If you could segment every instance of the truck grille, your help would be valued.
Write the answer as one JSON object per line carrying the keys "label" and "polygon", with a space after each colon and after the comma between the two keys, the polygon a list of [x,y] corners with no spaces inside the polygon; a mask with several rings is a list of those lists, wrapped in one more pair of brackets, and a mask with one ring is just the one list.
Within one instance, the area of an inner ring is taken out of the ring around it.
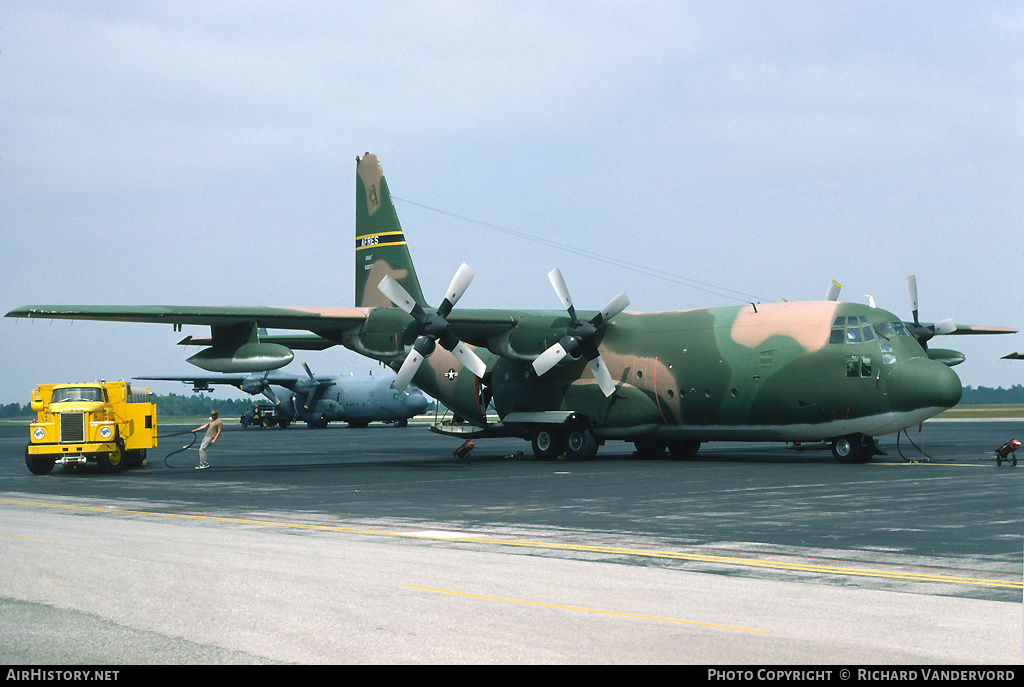
{"label": "truck grille", "polygon": [[60,443],[81,443],[85,440],[84,417],[84,413],[59,413],[60,421]]}

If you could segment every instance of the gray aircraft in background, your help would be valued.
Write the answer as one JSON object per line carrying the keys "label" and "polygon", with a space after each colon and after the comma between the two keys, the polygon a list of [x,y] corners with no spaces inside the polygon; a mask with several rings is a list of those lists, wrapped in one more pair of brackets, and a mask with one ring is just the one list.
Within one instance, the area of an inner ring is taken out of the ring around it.
{"label": "gray aircraft in background", "polygon": [[[149,381],[176,381],[193,385],[193,392],[212,391],[211,385],[223,384],[233,386],[251,395],[261,394],[275,404],[274,420],[283,428],[294,422],[302,421],[311,427],[326,427],[330,421],[345,421],[352,427],[364,427],[375,421],[392,422],[397,426],[407,426],[408,419],[426,411],[428,400],[416,389],[397,391],[393,385],[395,374],[389,371],[361,376],[314,376],[307,365],[303,363],[307,376],[274,373],[235,375],[152,376],[134,378]],[[274,392],[275,386],[283,392]]]}

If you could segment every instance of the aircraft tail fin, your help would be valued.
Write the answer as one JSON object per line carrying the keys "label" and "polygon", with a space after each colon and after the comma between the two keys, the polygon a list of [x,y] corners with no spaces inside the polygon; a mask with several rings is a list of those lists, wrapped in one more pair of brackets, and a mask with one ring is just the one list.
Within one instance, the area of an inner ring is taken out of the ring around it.
{"label": "aircraft tail fin", "polygon": [[397,280],[418,303],[424,303],[420,285],[381,166],[376,155],[366,153],[361,159],[357,158],[356,218],[355,307],[388,307],[393,304],[377,287],[386,274]]}

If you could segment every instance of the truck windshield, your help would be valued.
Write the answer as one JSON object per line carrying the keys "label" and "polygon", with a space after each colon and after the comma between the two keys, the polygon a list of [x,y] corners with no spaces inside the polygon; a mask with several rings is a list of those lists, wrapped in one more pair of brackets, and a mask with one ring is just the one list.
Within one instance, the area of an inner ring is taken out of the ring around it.
{"label": "truck windshield", "polygon": [[104,394],[102,389],[94,387],[69,387],[54,390],[51,397],[51,403],[59,403],[73,401],[104,402]]}

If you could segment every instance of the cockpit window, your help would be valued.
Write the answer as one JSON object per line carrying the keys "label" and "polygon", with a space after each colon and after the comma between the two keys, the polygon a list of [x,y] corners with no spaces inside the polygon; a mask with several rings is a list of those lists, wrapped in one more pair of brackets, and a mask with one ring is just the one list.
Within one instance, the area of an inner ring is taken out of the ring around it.
{"label": "cockpit window", "polygon": [[889,339],[895,336],[911,336],[903,322],[899,321],[868,324],[866,316],[839,316],[834,320],[829,339],[829,344],[854,343],[869,342],[879,338]]}
{"label": "cockpit window", "polygon": [[888,338],[896,335],[891,323],[886,322],[876,323],[874,326],[876,331],[881,337]]}

